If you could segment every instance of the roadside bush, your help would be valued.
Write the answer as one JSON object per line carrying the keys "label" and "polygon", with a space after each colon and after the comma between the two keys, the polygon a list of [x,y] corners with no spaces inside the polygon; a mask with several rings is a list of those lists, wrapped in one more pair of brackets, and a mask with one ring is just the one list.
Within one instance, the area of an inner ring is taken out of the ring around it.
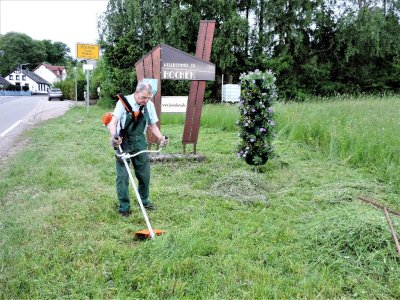
{"label": "roadside bush", "polygon": [[16,85],[11,84],[7,86],[3,89],[6,91],[21,91],[21,87]]}
{"label": "roadside bush", "polygon": [[[61,81],[54,84],[54,86],[61,89],[64,95],[65,99],[75,100],[75,80],[71,79],[66,79],[68,80]],[[77,82],[77,89],[78,101],[83,101],[85,100],[84,95],[84,93],[86,85],[86,80],[82,79],[78,79]]]}

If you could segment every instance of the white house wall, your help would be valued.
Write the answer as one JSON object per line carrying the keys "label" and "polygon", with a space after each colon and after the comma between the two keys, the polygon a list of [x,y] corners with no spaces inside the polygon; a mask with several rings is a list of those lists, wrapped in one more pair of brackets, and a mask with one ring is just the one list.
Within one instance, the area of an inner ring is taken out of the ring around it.
{"label": "white house wall", "polygon": [[[25,75],[24,74],[17,70],[4,77],[4,78],[12,84],[16,86],[19,82],[22,87],[27,85],[28,83],[29,89],[33,94],[47,94],[48,89],[48,85],[41,83],[39,84],[37,83],[27,76],[26,75],[23,81],[21,77]],[[19,76],[19,80],[16,79],[17,74]],[[12,76],[12,79],[10,79],[10,76]]]}
{"label": "white house wall", "polygon": [[62,72],[62,80],[65,80],[67,76],[67,74],[65,68]]}
{"label": "white house wall", "polygon": [[44,66],[42,65],[33,72],[35,73],[50,83],[52,83],[52,84],[58,81],[59,80],[55,74]]}

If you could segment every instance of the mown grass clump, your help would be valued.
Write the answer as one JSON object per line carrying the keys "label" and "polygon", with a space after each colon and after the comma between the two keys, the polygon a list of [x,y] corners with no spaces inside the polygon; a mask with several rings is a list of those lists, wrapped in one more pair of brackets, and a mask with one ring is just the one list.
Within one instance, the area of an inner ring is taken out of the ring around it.
{"label": "mown grass clump", "polygon": [[[355,204],[340,205],[331,210],[327,210],[318,214],[310,220],[308,234],[305,244],[312,254],[308,259],[318,268],[324,268],[340,280],[344,282],[345,292],[349,297],[365,297],[373,293],[380,292],[384,293],[384,288],[375,282],[394,283],[400,270],[400,266],[398,262],[398,255],[393,251],[394,243],[383,212],[371,207],[354,203]],[[390,290],[388,296],[396,298],[400,290],[400,286]],[[370,279],[371,284],[367,286],[359,284],[362,277]],[[400,220],[393,218],[394,226],[399,228]],[[352,278],[348,274],[358,274]]]}
{"label": "mown grass clump", "polygon": [[266,183],[260,175],[255,173],[250,170],[238,170],[231,173],[227,174],[222,177],[216,179],[214,183],[210,187],[209,191],[212,195],[229,199],[232,199],[246,203],[252,203],[258,201],[262,202],[266,202],[267,198],[264,194],[268,191]]}

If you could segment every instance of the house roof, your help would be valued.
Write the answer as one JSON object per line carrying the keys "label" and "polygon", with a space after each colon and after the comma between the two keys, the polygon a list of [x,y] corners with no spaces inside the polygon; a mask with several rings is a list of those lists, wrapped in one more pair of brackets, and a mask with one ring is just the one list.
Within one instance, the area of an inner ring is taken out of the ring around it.
{"label": "house roof", "polygon": [[62,76],[62,72],[65,70],[65,66],[53,66],[49,64],[42,63],[42,64],[37,67],[36,67],[34,71],[36,71],[39,67],[43,65],[45,67],[57,76]]}
{"label": "house roof", "polygon": [[4,78],[0,75],[0,86],[11,85],[11,83],[9,82]]}
{"label": "house roof", "polygon": [[35,73],[27,70],[25,70],[23,68],[22,73],[30,78],[37,83],[43,83],[49,85],[51,85],[51,83],[50,83]]}

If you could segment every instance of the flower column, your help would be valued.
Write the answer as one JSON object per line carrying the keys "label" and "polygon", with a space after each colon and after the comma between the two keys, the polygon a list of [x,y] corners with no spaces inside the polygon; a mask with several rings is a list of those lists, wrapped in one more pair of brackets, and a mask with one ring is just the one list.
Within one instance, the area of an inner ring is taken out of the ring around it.
{"label": "flower column", "polygon": [[236,123],[239,128],[239,135],[242,139],[238,147],[237,158],[244,158],[247,164],[256,166],[265,164],[272,155],[273,151],[272,142],[274,134],[275,124],[273,118],[274,113],[271,105],[277,98],[275,83],[275,78],[271,71],[263,72],[256,70],[240,76],[241,84],[241,100],[239,104],[240,114],[240,119]]}

